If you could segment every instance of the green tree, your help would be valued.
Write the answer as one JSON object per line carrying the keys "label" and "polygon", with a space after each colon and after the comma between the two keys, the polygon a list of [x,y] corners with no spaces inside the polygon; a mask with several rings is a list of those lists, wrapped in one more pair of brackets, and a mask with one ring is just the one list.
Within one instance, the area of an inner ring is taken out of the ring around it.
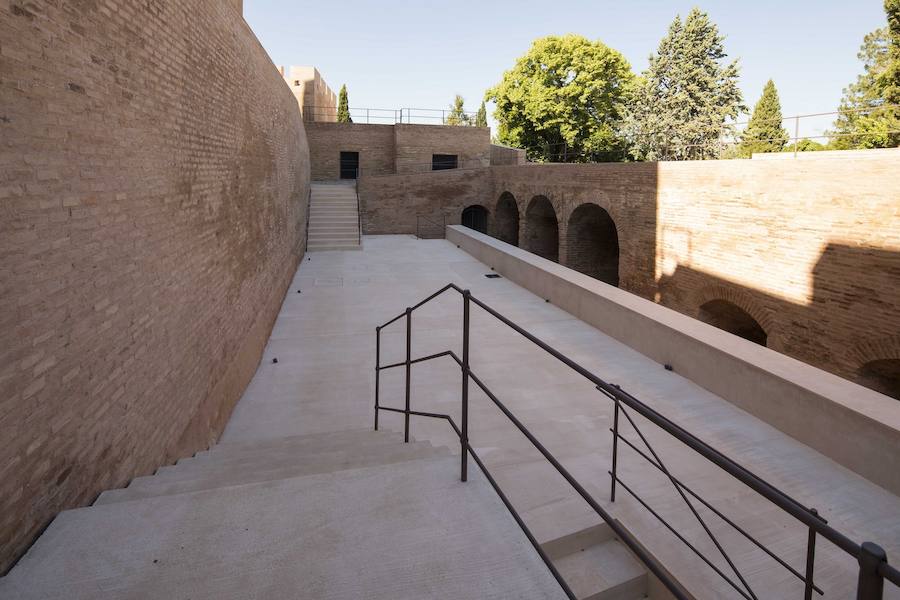
{"label": "green tree", "polygon": [[630,108],[625,131],[631,141],[631,155],[640,160],[717,158],[722,150],[722,138],[734,130],[725,122],[746,111],[737,82],[739,71],[737,61],[725,64],[724,38],[706,14],[695,7],[683,22],[678,15],[670,25],[667,35],[661,40],[656,54],[652,56]]}
{"label": "green tree", "polygon": [[774,82],[770,79],[765,86],[761,97],[755,106],[750,121],[741,136],[741,154],[747,158],[754,153],[775,152],[780,152],[788,142],[789,137],[787,132],[782,125],[782,115],[779,97]]}
{"label": "green tree", "polygon": [[570,34],[563,36],[549,36],[534,41],[531,47],[503,76],[501,82],[487,91],[486,99],[497,103],[494,115],[498,122],[498,137],[502,144],[525,149],[530,160],[538,161],[565,160],[569,161],[616,160],[626,157],[625,144],[619,133],[623,110],[634,80],[629,63],[621,54],[599,41],[591,41],[581,36]]}
{"label": "green tree", "polygon": [[486,106],[483,100],[476,114],[475,121],[475,127],[488,127],[487,118]]}
{"label": "green tree", "polygon": [[339,95],[337,111],[337,122],[342,123],[352,123],[349,108],[348,95],[345,83],[339,91]]}
{"label": "green tree", "polygon": [[826,145],[811,139],[804,138],[795,143],[785,146],[784,151],[787,152],[795,152],[822,151],[828,148]]}
{"label": "green tree", "polygon": [[445,119],[445,124],[453,126],[464,126],[471,125],[471,119],[466,113],[464,107],[464,99],[461,95],[457,94],[453,102],[450,107],[451,109]]}
{"label": "green tree", "polygon": [[888,25],[865,36],[858,55],[863,64],[863,71],[854,83],[845,88],[839,109],[841,113],[835,121],[833,131],[828,132],[834,136],[828,147],[836,149],[873,148],[895,147],[900,145],[900,58],[900,0],[884,0],[884,7]]}

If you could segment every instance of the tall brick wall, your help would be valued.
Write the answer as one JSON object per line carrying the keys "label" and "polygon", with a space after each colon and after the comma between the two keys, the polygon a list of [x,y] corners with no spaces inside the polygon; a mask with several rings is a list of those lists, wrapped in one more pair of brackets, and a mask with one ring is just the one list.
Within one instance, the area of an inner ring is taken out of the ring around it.
{"label": "tall brick wall", "polygon": [[232,3],[215,0],[62,0],[55,2],[0,1],[0,340],[0,572],[4,571],[59,510],[89,503],[100,492],[203,448],[215,440],[256,367],[283,294],[303,251],[309,161],[306,139],[295,99]]}
{"label": "tall brick wall", "polygon": [[364,176],[371,176],[431,172],[433,154],[452,154],[458,156],[458,163],[461,167],[476,168],[489,166],[491,160],[490,141],[490,130],[486,128],[406,124],[391,125],[359,123],[308,123],[307,128],[312,164],[312,179],[324,181],[338,179],[340,174],[340,152],[359,152],[360,170]]}
{"label": "tall brick wall", "polygon": [[[900,359],[900,157],[894,155],[857,155],[853,153],[824,160],[718,161],[620,164],[495,166],[478,172],[478,185],[469,184],[465,170],[456,173],[458,187],[437,185],[445,174],[423,175],[416,179],[384,177],[375,182],[361,182],[361,195],[368,214],[379,214],[377,233],[408,232],[409,213],[428,213],[430,201],[447,213],[477,202],[489,209],[489,232],[497,237],[512,237],[508,231],[510,198],[514,198],[519,217],[518,245],[526,248],[538,222],[528,223],[527,208],[540,195],[549,201],[558,222],[558,261],[602,279],[615,280],[608,262],[615,249],[596,238],[612,239],[602,214],[595,214],[597,224],[587,227],[577,208],[591,203],[605,210],[615,226],[619,249],[618,286],[697,318],[704,303],[724,299],[749,313],[765,330],[769,347],[857,382],[868,384],[860,370],[865,364],[878,359]],[[448,218],[459,222],[458,212]]]}

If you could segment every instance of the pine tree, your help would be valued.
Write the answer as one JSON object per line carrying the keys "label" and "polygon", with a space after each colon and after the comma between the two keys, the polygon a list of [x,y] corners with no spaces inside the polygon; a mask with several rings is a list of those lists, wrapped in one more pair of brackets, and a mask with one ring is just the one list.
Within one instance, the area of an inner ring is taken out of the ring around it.
{"label": "pine tree", "polygon": [[465,113],[464,106],[464,100],[461,95],[457,94],[452,105],[450,106],[451,110],[445,119],[445,124],[453,126],[463,126],[471,124],[470,117]]}
{"label": "pine tree", "polygon": [[340,89],[337,110],[337,123],[352,123],[349,108],[348,95],[345,83]]}
{"label": "pine tree", "polygon": [[725,64],[724,38],[706,14],[695,7],[683,22],[677,16],[653,56],[630,106],[625,131],[631,143],[631,155],[640,160],[717,158],[721,151],[721,139],[733,129],[725,123],[746,111],[738,84],[738,61]]}
{"label": "pine tree", "polygon": [[486,106],[483,100],[479,109],[476,114],[475,121],[475,127],[488,127],[487,119]]}
{"label": "pine tree", "polygon": [[[882,78],[882,84],[884,88],[884,100],[887,105],[900,105],[900,0],[885,0],[884,4],[888,25],[889,42],[888,57],[889,61]],[[900,112],[895,109],[894,113],[895,117],[900,118]]]}
{"label": "pine tree", "polygon": [[740,147],[742,156],[749,157],[754,153],[779,152],[783,150],[788,141],[789,137],[787,132],[782,125],[782,115],[779,97],[774,82],[770,79],[766,84],[760,99],[755,106],[750,120],[747,127],[742,134]]}

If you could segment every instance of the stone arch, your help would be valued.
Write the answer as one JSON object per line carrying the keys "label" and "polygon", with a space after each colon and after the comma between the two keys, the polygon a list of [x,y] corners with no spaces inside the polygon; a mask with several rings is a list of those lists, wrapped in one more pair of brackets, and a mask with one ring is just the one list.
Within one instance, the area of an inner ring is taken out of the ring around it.
{"label": "stone arch", "polygon": [[495,237],[507,243],[517,246],[519,245],[519,210],[514,196],[508,192],[503,192],[497,202],[494,213],[495,215],[494,219]]}
{"label": "stone arch", "polygon": [[613,286],[619,286],[619,243],[616,225],[608,212],[597,204],[587,203],[578,206],[570,215],[566,232],[567,266]]}
{"label": "stone arch", "polygon": [[713,326],[763,346],[767,346],[768,335],[761,325],[750,313],[731,301],[719,298],[708,301],[700,306],[698,312],[698,319]]}
{"label": "stone arch", "polygon": [[867,340],[856,345],[849,354],[859,365],[855,374],[857,383],[884,394],[900,400],[900,336],[890,336],[875,340]]}
{"label": "stone arch", "polygon": [[766,308],[759,305],[756,299],[749,293],[741,288],[719,283],[715,283],[701,288],[696,293],[692,295],[691,306],[697,307],[698,312],[701,306],[713,300],[725,300],[734,304],[747,313],[756,321],[767,334],[767,347],[778,350],[782,350],[781,340],[778,334],[778,329],[774,315]]}
{"label": "stone arch", "polygon": [[558,263],[559,257],[559,225],[555,210],[549,199],[542,195],[537,195],[531,199],[527,207],[525,215],[525,231],[524,248],[528,251]]}
{"label": "stone arch", "polygon": [[473,204],[463,209],[461,216],[461,224],[482,233],[488,233],[489,210],[485,207],[479,204]]}

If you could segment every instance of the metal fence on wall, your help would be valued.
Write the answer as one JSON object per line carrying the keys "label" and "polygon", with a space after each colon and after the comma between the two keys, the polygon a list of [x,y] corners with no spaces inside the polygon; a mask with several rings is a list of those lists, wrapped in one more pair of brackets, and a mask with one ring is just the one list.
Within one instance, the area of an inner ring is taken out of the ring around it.
{"label": "metal fence on wall", "polygon": [[[476,113],[472,112],[464,112],[455,119],[452,109],[393,108],[349,108],[351,121],[355,123],[370,124],[421,124],[474,126]],[[337,108],[333,106],[304,106],[303,111],[303,119],[308,122],[337,122]]]}

